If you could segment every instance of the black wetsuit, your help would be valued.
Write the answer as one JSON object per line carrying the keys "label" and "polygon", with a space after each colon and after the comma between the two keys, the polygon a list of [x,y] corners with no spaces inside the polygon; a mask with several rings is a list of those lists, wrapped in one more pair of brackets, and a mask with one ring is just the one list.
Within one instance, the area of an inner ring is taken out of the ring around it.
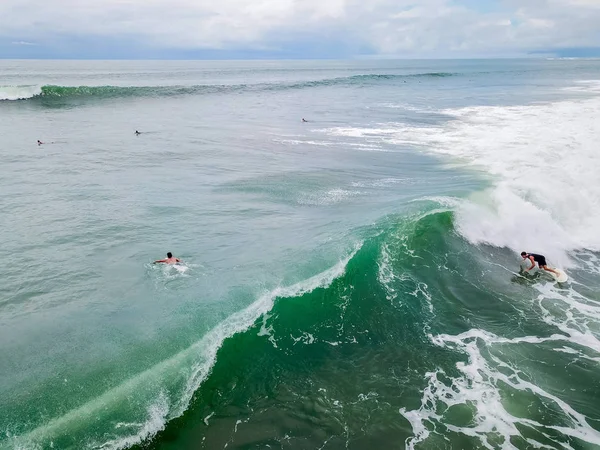
{"label": "black wetsuit", "polygon": [[528,257],[533,257],[534,261],[537,262],[540,267],[548,265],[547,264],[545,257],[545,256],[537,254],[530,253],[529,252]]}

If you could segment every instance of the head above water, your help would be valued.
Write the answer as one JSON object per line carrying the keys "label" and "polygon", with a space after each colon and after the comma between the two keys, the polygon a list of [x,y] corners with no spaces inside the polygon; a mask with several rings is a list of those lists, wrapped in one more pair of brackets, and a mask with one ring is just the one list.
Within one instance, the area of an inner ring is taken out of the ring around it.
{"label": "head above water", "polygon": [[168,252],[167,255],[168,258],[172,258],[172,253],[170,252]]}
{"label": "head above water", "polygon": [[523,251],[522,253],[521,251],[521,256],[524,258],[528,257],[527,256],[527,252]]}

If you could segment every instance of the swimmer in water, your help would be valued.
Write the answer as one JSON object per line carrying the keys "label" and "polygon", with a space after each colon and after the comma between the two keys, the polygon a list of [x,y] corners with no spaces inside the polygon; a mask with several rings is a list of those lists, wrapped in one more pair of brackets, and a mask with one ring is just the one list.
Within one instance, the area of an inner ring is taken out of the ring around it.
{"label": "swimmer in water", "polygon": [[167,258],[162,260],[158,260],[154,261],[154,264],[160,263],[171,264],[175,264],[181,262],[181,260],[177,258],[173,257],[172,253],[170,252],[167,253]]}
{"label": "swimmer in water", "polygon": [[39,146],[43,144],[44,143],[39,140],[37,140],[38,147]]}
{"label": "swimmer in water", "polygon": [[141,134],[137,129],[135,132],[135,135],[140,135]]}
{"label": "swimmer in water", "polygon": [[304,123],[308,122],[306,119],[302,118],[302,122]]}

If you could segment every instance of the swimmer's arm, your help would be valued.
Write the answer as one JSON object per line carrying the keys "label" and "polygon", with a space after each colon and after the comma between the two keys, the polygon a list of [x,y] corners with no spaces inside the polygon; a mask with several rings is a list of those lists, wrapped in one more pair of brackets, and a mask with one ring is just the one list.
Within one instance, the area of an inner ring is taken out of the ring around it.
{"label": "swimmer's arm", "polygon": [[154,264],[161,263],[166,263],[166,260],[164,259],[162,260],[158,260],[154,261],[153,265]]}

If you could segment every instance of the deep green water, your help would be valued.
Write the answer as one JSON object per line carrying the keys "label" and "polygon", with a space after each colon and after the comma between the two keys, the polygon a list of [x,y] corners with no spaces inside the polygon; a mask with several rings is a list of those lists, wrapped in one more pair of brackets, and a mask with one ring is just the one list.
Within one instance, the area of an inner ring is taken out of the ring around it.
{"label": "deep green water", "polygon": [[[599,210],[600,61],[533,61],[200,62],[0,62],[0,239],[7,261],[0,267],[0,448],[303,449],[414,448],[418,449],[533,448],[600,449],[600,331]],[[542,253],[570,274],[570,282],[559,286],[545,275],[519,276],[520,250]],[[179,268],[151,265],[169,250],[186,262]]]}

